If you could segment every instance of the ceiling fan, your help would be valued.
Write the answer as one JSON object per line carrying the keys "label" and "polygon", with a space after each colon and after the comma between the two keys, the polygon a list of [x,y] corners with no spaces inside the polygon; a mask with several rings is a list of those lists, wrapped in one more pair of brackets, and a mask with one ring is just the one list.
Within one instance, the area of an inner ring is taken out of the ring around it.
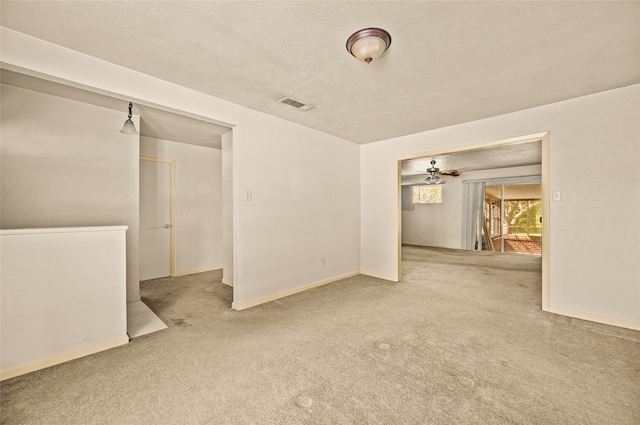
{"label": "ceiling fan", "polygon": [[426,184],[446,184],[446,181],[442,180],[440,176],[444,175],[457,177],[461,174],[456,170],[446,170],[440,171],[440,169],[435,166],[436,161],[431,159],[431,167],[426,169],[427,176],[425,180]]}

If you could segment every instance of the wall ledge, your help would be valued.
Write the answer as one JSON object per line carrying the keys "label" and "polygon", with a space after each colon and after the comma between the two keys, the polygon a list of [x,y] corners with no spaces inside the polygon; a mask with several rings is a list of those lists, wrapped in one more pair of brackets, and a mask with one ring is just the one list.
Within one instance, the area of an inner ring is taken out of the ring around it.
{"label": "wall ledge", "polygon": [[0,235],[18,235],[41,234],[71,233],[92,232],[120,231],[129,229],[127,225],[119,225],[117,226],[103,226],[81,227],[72,227],[50,228],[39,228],[17,229],[4,229],[0,230]]}

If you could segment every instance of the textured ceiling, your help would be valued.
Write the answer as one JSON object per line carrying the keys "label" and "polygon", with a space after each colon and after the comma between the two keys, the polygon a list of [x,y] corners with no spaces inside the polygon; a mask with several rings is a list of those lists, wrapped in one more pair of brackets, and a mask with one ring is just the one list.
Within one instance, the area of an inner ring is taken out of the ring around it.
{"label": "textured ceiling", "polygon": [[455,170],[461,173],[471,171],[497,169],[542,164],[542,144],[540,140],[532,142],[521,143],[488,148],[454,152],[446,154],[402,161],[401,176],[425,175],[427,168],[431,167],[430,160],[436,160],[435,166],[442,171]]}
{"label": "textured ceiling", "polygon": [[[17,2],[1,1],[1,25],[178,84],[359,143],[371,142],[520,110],[640,82],[640,33],[638,1],[581,1],[573,2],[539,1],[351,2],[347,1],[249,2],[91,2]],[[346,38],[356,30],[375,25],[390,31],[393,40],[389,51],[371,64],[360,63],[345,51]],[[276,102],[287,95],[316,107],[304,113]]]}
{"label": "textured ceiling", "polygon": [[[145,105],[134,104],[133,113],[140,116],[140,135],[212,148],[221,149],[221,135],[229,131],[229,128],[201,120],[185,116],[178,113],[158,109]],[[128,101],[49,81],[3,69],[0,73],[0,83],[27,89],[119,111],[123,113],[123,123],[127,116],[128,110]]]}

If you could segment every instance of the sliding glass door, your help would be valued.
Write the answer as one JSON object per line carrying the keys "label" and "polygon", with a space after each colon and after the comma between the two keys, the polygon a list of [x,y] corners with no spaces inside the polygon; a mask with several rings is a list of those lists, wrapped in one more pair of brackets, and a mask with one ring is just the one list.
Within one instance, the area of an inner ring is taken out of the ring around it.
{"label": "sliding glass door", "polygon": [[462,234],[461,248],[467,250],[528,253],[533,254],[541,254],[542,224],[542,200],[541,175],[524,176],[488,179],[468,180],[463,181],[463,195]]}
{"label": "sliding glass door", "polygon": [[483,240],[483,249],[501,252],[513,252],[533,254],[541,254],[542,218],[542,205],[541,184],[537,183],[530,184],[510,184],[490,185],[485,187],[484,207],[485,224],[483,228],[485,234]]}

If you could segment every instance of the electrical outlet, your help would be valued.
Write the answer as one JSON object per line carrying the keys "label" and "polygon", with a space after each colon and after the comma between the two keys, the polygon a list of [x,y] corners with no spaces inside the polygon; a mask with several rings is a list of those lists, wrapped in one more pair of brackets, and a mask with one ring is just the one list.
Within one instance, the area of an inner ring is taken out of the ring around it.
{"label": "electrical outlet", "polygon": [[250,190],[246,190],[245,193],[245,201],[252,201],[252,192]]}
{"label": "electrical outlet", "polygon": [[321,258],[320,261],[320,265],[321,267],[325,267],[326,265],[326,260],[325,258]]}

